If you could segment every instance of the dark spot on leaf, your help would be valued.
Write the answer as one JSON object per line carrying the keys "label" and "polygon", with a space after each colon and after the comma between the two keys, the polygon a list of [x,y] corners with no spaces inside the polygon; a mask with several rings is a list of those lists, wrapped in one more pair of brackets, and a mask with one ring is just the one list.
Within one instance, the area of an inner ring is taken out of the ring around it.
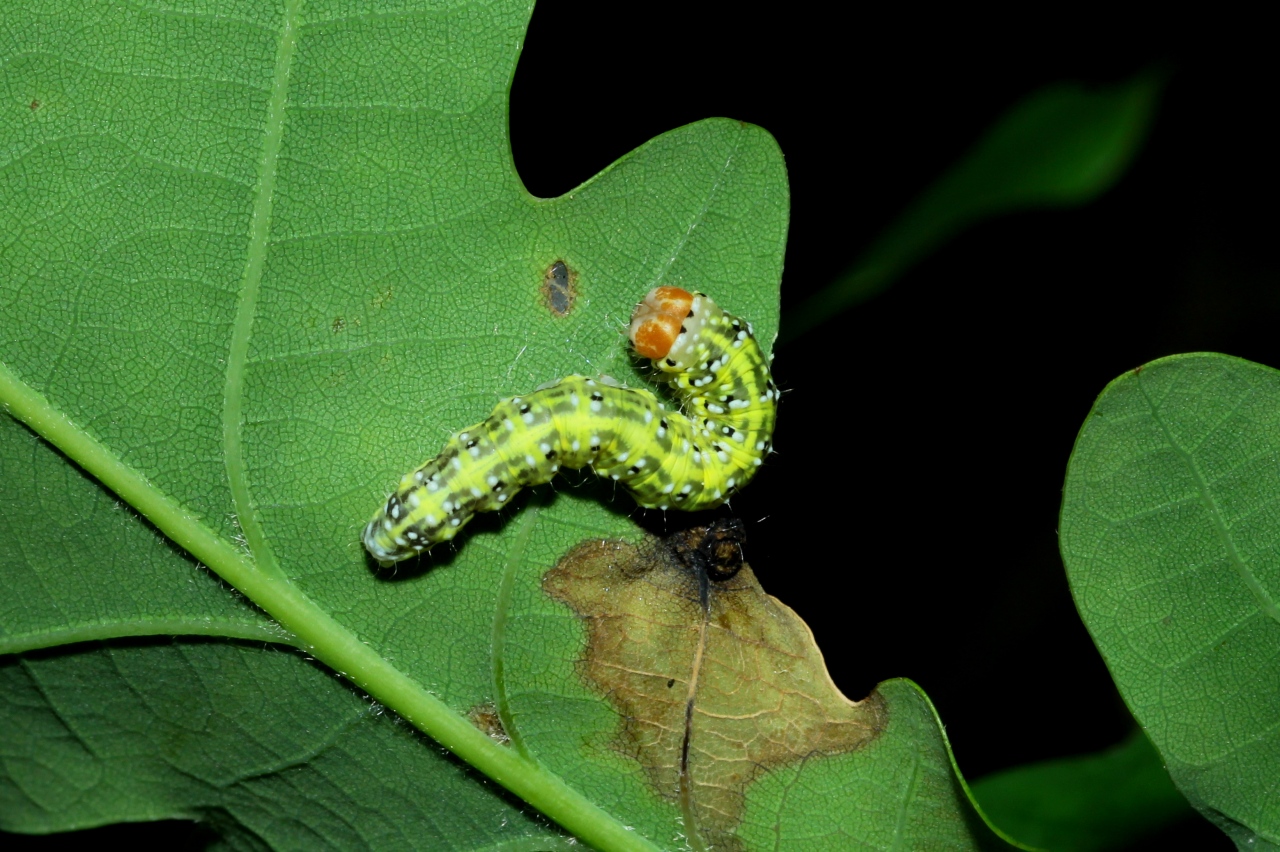
{"label": "dark spot on leaf", "polygon": [[715,519],[709,525],[676,532],[667,539],[678,559],[689,568],[705,572],[712,580],[725,581],[735,576],[744,564],[743,547],[745,543],[745,526],[741,520],[736,518]]}
{"label": "dark spot on leaf", "polygon": [[332,333],[341,333],[346,327],[346,322],[343,316],[338,316],[333,319],[331,326]]}
{"label": "dark spot on leaf", "polygon": [[30,109],[33,111],[40,109],[41,103],[39,100],[33,99],[30,104]]}
{"label": "dark spot on leaf", "polygon": [[571,269],[561,260],[556,260],[546,271],[541,289],[545,305],[555,317],[566,317],[573,309],[577,296],[577,272]]}

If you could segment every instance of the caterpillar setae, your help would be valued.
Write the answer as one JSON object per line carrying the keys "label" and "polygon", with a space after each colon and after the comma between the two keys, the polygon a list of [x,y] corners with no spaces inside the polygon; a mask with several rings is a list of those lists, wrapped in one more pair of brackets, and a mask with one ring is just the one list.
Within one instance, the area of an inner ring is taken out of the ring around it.
{"label": "caterpillar setae", "polygon": [[596,379],[573,375],[498,404],[487,419],[452,436],[440,454],[406,476],[362,532],[363,543],[374,559],[384,564],[407,559],[453,537],[477,512],[498,510],[523,487],[547,482],[562,468],[586,468],[625,485],[643,508],[698,510],[718,506],[749,481],[770,450],[779,394],[770,376],[769,360],[754,337],[751,324],[722,310],[709,296],[661,286],[649,292],[633,313],[628,335],[637,354],[652,360],[657,378],[667,383],[683,411],[669,411],[649,390],[623,387],[606,375]]}

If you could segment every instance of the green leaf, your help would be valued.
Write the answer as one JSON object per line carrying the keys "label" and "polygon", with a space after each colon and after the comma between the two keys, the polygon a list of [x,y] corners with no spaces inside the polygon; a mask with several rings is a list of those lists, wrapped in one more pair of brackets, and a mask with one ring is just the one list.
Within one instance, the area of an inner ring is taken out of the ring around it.
{"label": "green leaf", "polygon": [[1068,469],[1061,522],[1061,546],[1076,603],[1126,702],[1162,756],[1175,783],[1192,805],[1225,830],[1242,848],[1274,848],[1280,844],[1280,802],[1275,786],[1280,766],[1280,571],[1280,374],[1270,368],[1218,354],[1193,354],[1157,360],[1122,376],[1104,390],[1082,428]]}
{"label": "green leaf", "polygon": [[[0,653],[8,654],[0,678],[0,827],[33,833],[168,816],[209,820],[237,847],[557,849],[569,841],[533,814],[535,809],[600,850],[684,846],[680,806],[649,786],[640,763],[606,744],[622,720],[578,675],[586,637],[579,617],[543,592],[542,577],[581,540],[635,534],[628,500],[595,483],[545,489],[471,526],[455,548],[389,575],[372,571],[358,532],[400,475],[437,451],[445,435],[485,416],[495,401],[573,371],[643,383],[620,330],[634,302],[657,283],[702,288],[773,340],[788,207],[783,159],[767,132],[729,120],[699,122],[654,139],[560,199],[531,198],[512,168],[506,95],[529,15],[528,4],[243,3],[209,9],[7,4],[0,16],[5,121],[0,122],[0,402],[13,417],[0,423]],[[747,787],[742,846],[821,846],[833,837],[942,837],[959,849],[995,843],[964,795],[933,711],[915,688],[885,685],[890,725],[873,750],[828,757],[811,753]],[[849,798],[848,814],[832,823],[823,805],[828,794]],[[557,260],[573,299],[544,291]]]}
{"label": "green leaf", "polygon": [[791,340],[839,313],[883,291],[906,270],[964,230],[992,217],[1021,210],[1068,207],[1086,204],[1109,189],[1127,169],[1144,140],[1153,118],[1163,78],[1150,70],[1120,84],[1089,90],[1075,84],[1058,84],[1037,91],[999,117],[977,144],[901,214],[845,273],[786,315],[781,341]]}
{"label": "green leaf", "polygon": [[0,660],[0,719],[5,763],[23,767],[0,784],[0,809],[5,827],[33,831],[58,831],[120,820],[203,819],[237,847],[371,849],[410,845],[433,849],[567,850],[574,845],[535,815],[515,809],[497,787],[480,783],[464,765],[426,744],[420,735],[295,653],[233,643],[165,641],[154,644],[81,646],[64,654]]}
{"label": "green leaf", "polygon": [[1137,731],[1123,743],[1099,754],[1050,761],[1019,767],[985,777],[972,785],[974,796],[992,822],[1027,845],[1059,852],[1098,852],[1124,849],[1147,834],[1194,814],[1181,794],[1175,789],[1155,749],[1141,731]]}

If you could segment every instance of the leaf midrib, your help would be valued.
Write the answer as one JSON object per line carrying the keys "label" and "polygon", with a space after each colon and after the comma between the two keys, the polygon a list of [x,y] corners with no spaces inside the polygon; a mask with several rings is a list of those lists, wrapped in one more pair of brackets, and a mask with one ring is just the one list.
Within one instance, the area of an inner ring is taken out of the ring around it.
{"label": "leaf midrib", "polygon": [[130,465],[0,363],[0,405],[150,520],[163,533],[238,590],[297,638],[297,646],[345,677],[450,751],[586,842],[598,848],[656,852],[656,847],[558,776],[513,749],[500,746],[361,639],[283,576],[253,508],[245,464],[243,438],[245,372],[270,238],[275,184],[282,142],[292,62],[303,0],[286,0],[263,133],[263,145],[246,249],[245,265],[228,350],[222,417],[223,445],[233,505],[253,559],[220,535],[181,503]]}
{"label": "leaf midrib", "polygon": [[1254,574],[1248,569],[1246,561],[1240,553],[1231,532],[1213,495],[1211,487],[1192,454],[1179,443],[1160,414],[1159,406],[1149,393],[1141,373],[1134,378],[1151,414],[1153,421],[1157,424],[1169,445],[1178,455],[1191,472],[1202,500],[1225,548],[1230,561],[1237,574],[1256,600],[1263,613],[1280,624],[1280,608]]}

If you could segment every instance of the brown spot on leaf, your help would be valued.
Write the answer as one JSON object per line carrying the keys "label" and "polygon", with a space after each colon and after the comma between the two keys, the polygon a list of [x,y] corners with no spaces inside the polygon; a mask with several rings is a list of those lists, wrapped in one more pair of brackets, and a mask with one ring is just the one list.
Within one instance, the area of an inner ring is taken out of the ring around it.
{"label": "brown spot on leaf", "polygon": [[331,323],[331,331],[336,334],[345,330],[346,324],[345,318],[341,316],[336,316]]}
{"label": "brown spot on leaf", "polygon": [[726,850],[741,848],[733,833],[742,817],[747,785],[772,770],[800,761],[853,751],[870,743],[887,725],[886,707],[878,695],[852,703],[833,684],[807,626],[792,610],[763,591],[749,566],[741,560],[741,529],[719,523],[663,539],[647,538],[638,544],[614,540],[592,540],[575,547],[542,579],[545,592],[569,606],[586,624],[587,644],[577,669],[588,685],[611,703],[621,719],[615,747],[640,763],[657,793],[680,804],[693,846]]}
{"label": "brown spot on leaf", "polygon": [[485,702],[476,705],[469,710],[468,716],[471,722],[480,730],[501,745],[508,745],[511,739],[506,732],[496,707],[492,702]]}
{"label": "brown spot on leaf", "polygon": [[33,99],[30,104],[30,110],[35,111],[39,109],[41,105],[40,101],[36,99]]}
{"label": "brown spot on leaf", "polygon": [[577,298],[577,273],[566,265],[564,261],[558,259],[546,271],[541,289],[544,303],[553,316],[560,317],[567,316],[572,310]]}

